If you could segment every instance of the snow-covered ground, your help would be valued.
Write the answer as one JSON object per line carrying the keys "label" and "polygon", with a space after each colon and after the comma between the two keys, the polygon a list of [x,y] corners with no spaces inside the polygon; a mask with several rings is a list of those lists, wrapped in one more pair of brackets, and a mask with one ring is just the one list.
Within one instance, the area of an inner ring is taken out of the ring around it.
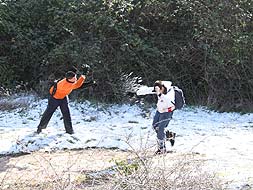
{"label": "snow-covered ground", "polygon": [[[42,114],[46,108],[47,104],[47,100],[38,100],[32,97],[22,97],[30,102],[29,107],[25,109],[21,107],[9,112],[0,110],[0,154],[6,154],[35,151],[47,151],[59,149],[75,149],[89,147],[101,147],[127,149],[149,149],[155,151],[156,136],[151,126],[153,116],[155,112],[155,108],[150,108],[149,112],[145,113],[141,108],[136,105],[132,106],[128,105],[120,105],[104,106],[92,104],[88,102],[82,103],[70,102],[70,107],[73,126],[75,134],[71,135],[65,133],[63,122],[59,109],[55,112],[47,128],[42,131],[39,135],[34,134]],[[225,113],[219,113],[208,110],[202,107],[185,107],[184,109],[175,111],[168,128],[177,133],[176,141],[174,147],[167,145],[168,149],[178,152],[187,153],[197,153],[203,155],[208,160],[214,171],[219,171],[219,175],[231,181],[232,187],[235,189],[247,184],[253,187],[253,114]]]}

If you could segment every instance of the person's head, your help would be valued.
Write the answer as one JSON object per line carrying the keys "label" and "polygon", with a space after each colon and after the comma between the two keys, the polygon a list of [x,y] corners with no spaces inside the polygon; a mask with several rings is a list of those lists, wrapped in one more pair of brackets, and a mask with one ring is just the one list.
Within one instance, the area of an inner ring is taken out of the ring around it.
{"label": "person's head", "polygon": [[65,75],[66,80],[71,83],[77,82],[75,81],[77,80],[76,73],[72,71],[68,71]]}
{"label": "person's head", "polygon": [[167,89],[161,80],[157,80],[154,84],[154,88],[153,92],[156,92],[157,95],[162,94],[167,94]]}

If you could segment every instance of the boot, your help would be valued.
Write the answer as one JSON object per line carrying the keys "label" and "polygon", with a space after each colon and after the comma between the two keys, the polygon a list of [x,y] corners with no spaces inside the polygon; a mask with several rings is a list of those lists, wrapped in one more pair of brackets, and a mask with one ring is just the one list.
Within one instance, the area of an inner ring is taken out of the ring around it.
{"label": "boot", "polygon": [[165,148],[163,149],[158,149],[155,153],[155,155],[165,154],[166,153],[166,149]]}
{"label": "boot", "polygon": [[65,132],[69,134],[71,134],[69,135],[74,134],[74,131],[73,130],[69,130]]}
{"label": "boot", "polygon": [[162,154],[166,153],[165,140],[160,140],[158,139],[157,143],[158,141],[158,149],[155,153],[155,155]]}
{"label": "boot", "polygon": [[168,131],[166,131],[166,140],[170,141],[172,147],[173,145],[174,147],[176,133]]}
{"label": "boot", "polygon": [[41,133],[42,130],[39,126],[36,132],[37,132],[37,134]]}
{"label": "boot", "polygon": [[37,128],[36,134],[37,133],[38,134],[42,132],[42,129],[45,129],[47,127],[39,125]]}

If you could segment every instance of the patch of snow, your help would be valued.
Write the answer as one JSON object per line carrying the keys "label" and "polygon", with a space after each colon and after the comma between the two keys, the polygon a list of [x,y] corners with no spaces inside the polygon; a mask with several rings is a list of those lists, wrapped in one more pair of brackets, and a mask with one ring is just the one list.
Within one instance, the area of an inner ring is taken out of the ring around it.
{"label": "patch of snow", "polygon": [[[113,105],[106,108],[101,105],[94,105],[87,101],[83,103],[70,102],[70,110],[75,134],[71,135],[65,133],[61,112],[58,109],[54,114],[49,123],[48,127],[39,134],[35,134],[38,125],[41,117],[47,106],[47,100],[33,100],[27,109],[18,108],[10,112],[4,111],[0,111],[0,154],[8,154],[24,152],[41,151],[50,151],[60,149],[74,149],[90,147],[101,147],[139,150],[140,149],[151,149],[155,151],[156,141],[156,135],[151,126],[155,110],[150,107],[151,117],[143,118],[142,109],[136,105],[132,106],[128,105]],[[170,147],[168,143],[167,148],[177,152],[188,153],[198,153],[210,160],[210,164],[215,168],[219,168],[219,175],[232,181],[233,187],[253,182],[253,114],[225,113],[220,113],[208,110],[202,107],[186,107],[181,110],[176,110],[170,123],[168,129],[177,133],[175,147]]]}

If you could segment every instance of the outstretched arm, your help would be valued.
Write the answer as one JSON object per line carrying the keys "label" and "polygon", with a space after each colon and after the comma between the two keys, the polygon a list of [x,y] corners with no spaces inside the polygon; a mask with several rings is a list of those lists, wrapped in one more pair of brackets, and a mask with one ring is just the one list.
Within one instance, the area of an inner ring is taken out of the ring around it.
{"label": "outstretched arm", "polygon": [[154,87],[142,86],[136,91],[137,96],[146,95],[151,94],[155,94],[155,92],[153,92]]}
{"label": "outstretched arm", "polygon": [[81,75],[75,84],[74,83],[74,88],[72,89],[76,89],[81,87],[84,82],[86,78],[85,75]]}

